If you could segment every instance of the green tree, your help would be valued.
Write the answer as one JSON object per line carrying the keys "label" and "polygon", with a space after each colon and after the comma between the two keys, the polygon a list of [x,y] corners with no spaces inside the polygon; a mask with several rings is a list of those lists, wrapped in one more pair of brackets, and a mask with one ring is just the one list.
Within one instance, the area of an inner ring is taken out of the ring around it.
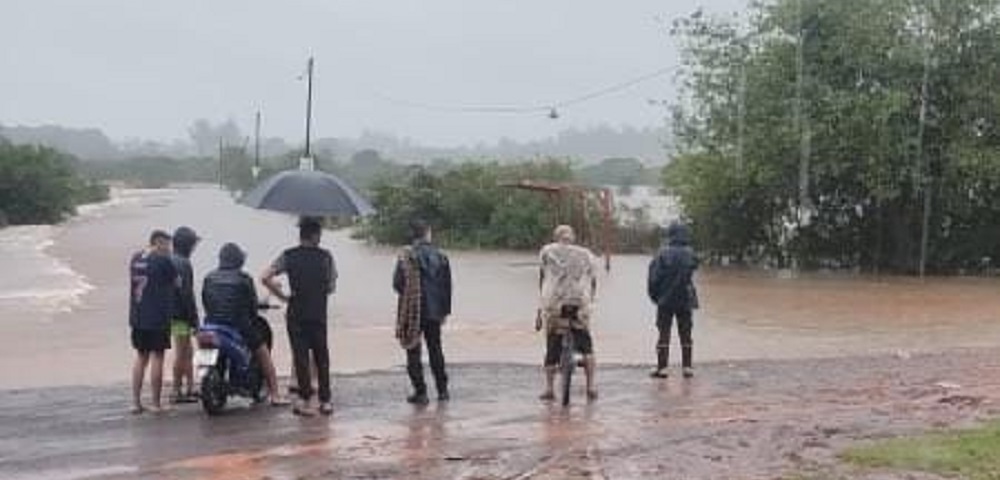
{"label": "green tree", "polygon": [[536,247],[547,238],[552,227],[552,207],[542,195],[509,187],[523,180],[565,182],[573,180],[572,171],[567,161],[548,161],[503,165],[496,163],[462,163],[439,173],[421,166],[410,167],[403,179],[382,179],[372,189],[372,199],[378,214],[368,223],[368,234],[379,243],[398,244],[407,242],[407,225],[413,218],[421,218],[434,225],[436,237],[446,245],[462,247],[522,249]]}
{"label": "green tree", "polygon": [[665,186],[679,194],[701,245],[714,253],[782,262],[795,258],[802,265],[858,266],[906,271],[918,271],[926,212],[928,265],[939,270],[961,268],[1000,254],[1000,237],[990,234],[1000,211],[996,202],[1000,114],[1000,91],[990,87],[1000,73],[1000,4],[995,0],[779,0],[753,3],[744,22],[714,19],[699,13],[677,23],[674,30],[685,45],[684,99],[674,113],[678,155],[664,173]]}
{"label": "green tree", "polygon": [[75,206],[86,201],[97,201],[106,198],[107,192],[104,188],[85,181],[78,176],[75,167],[77,163],[76,159],[49,148],[33,146],[16,146],[0,138],[0,216],[5,224],[33,224],[56,223],[75,213]]}

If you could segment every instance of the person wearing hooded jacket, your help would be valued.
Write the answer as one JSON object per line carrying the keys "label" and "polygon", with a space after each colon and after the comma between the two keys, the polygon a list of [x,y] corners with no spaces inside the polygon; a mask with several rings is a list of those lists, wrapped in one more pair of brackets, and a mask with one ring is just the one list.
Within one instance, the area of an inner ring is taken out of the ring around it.
{"label": "person wearing hooded jacket", "polygon": [[194,388],[193,353],[191,336],[198,326],[199,317],[194,292],[193,267],[190,259],[199,240],[194,230],[188,227],[179,227],[173,235],[173,251],[172,260],[181,282],[177,288],[174,303],[174,313],[171,320],[171,334],[174,346],[173,384],[174,392],[172,399],[175,403],[195,401]]}
{"label": "person wearing hooded jacket", "polygon": [[247,255],[235,243],[227,243],[221,249],[219,255],[219,267],[207,275],[203,281],[202,300],[205,313],[205,322],[231,326],[239,331],[249,349],[257,358],[264,372],[271,404],[275,406],[283,406],[289,403],[279,395],[276,372],[270,353],[259,333],[253,327],[253,320],[257,314],[258,298],[253,278],[242,270]]}
{"label": "person wearing hooded jacket", "polygon": [[698,299],[693,280],[693,274],[698,267],[698,261],[690,242],[690,232],[684,224],[673,223],[666,230],[666,244],[650,262],[647,288],[649,298],[657,307],[657,325],[659,336],[656,348],[657,356],[657,367],[650,375],[655,378],[666,378],[668,365],[672,325],[676,318],[681,347],[683,374],[685,378],[693,378],[693,310],[698,309]]}

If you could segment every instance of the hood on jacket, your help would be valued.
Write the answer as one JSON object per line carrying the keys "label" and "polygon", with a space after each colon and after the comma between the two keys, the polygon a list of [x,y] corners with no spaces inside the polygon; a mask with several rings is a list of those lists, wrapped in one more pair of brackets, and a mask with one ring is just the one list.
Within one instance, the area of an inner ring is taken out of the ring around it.
{"label": "hood on jacket", "polygon": [[234,243],[226,243],[221,249],[219,253],[219,268],[222,270],[241,270],[246,260],[246,255],[239,246]]}
{"label": "hood on jacket", "polygon": [[668,245],[675,246],[688,246],[691,242],[691,237],[689,228],[685,225],[681,223],[674,222],[669,225],[666,230],[665,235]]}
{"label": "hood on jacket", "polygon": [[190,257],[196,244],[198,243],[200,239],[194,230],[185,226],[177,228],[173,236],[173,249],[175,253],[186,258]]}

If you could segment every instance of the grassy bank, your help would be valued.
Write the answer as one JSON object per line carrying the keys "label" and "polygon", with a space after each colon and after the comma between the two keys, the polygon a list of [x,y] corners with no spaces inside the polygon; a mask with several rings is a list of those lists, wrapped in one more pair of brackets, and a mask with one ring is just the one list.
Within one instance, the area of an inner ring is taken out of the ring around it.
{"label": "grassy bank", "polygon": [[991,480],[1000,479],[1000,421],[975,429],[947,432],[938,432],[920,436],[896,439],[856,447],[849,450],[843,454],[843,459],[859,467],[923,472],[972,480]]}

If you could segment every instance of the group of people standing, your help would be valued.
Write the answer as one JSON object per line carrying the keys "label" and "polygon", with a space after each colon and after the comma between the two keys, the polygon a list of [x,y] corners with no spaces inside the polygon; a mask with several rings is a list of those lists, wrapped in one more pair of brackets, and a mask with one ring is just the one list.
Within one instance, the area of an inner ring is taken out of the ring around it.
{"label": "group of people standing", "polygon": [[[182,226],[171,235],[159,229],[151,234],[148,247],[133,255],[130,262],[131,288],[129,318],[132,345],[137,353],[132,373],[133,413],[145,412],[141,397],[146,370],[151,371],[152,411],[163,411],[162,396],[164,353],[174,345],[173,403],[195,401],[192,338],[200,322],[194,288],[194,274],[190,259],[200,239],[192,229]],[[338,275],[333,255],[321,246],[322,225],[318,219],[304,218],[299,223],[299,245],[282,252],[259,278],[272,296],[287,304],[287,331],[293,359],[293,375],[297,384],[294,411],[300,415],[332,414],[328,338],[328,299],[336,290]],[[420,220],[410,223],[411,244],[400,251],[391,283],[398,296],[396,338],[406,352],[407,371],[414,391],[406,401],[421,406],[430,402],[422,364],[423,347],[426,343],[438,401],[445,402],[451,399],[441,331],[452,310],[452,278],[449,258],[433,244],[432,228]],[[594,343],[589,329],[597,290],[597,257],[589,250],[577,244],[572,228],[563,224],[555,229],[553,242],[540,249],[539,305],[535,329],[546,331],[545,386],[541,400],[554,400],[553,386],[562,352],[561,335],[569,329],[585,366],[587,398],[596,400]],[[675,318],[680,338],[684,378],[693,376],[692,310],[699,308],[692,277],[698,265],[685,227],[676,223],[667,229],[667,242],[649,265],[648,296],[657,307],[657,367],[651,375],[657,378],[666,378],[672,325]],[[279,392],[276,372],[268,346],[252,326],[259,303],[254,279],[242,269],[247,255],[233,242],[221,247],[217,267],[204,278],[201,295],[205,322],[236,327],[264,370],[271,405],[282,406],[290,404]],[[287,277],[290,289],[286,292],[277,278]]]}
{"label": "group of people standing", "polygon": [[[141,397],[146,370],[150,370],[153,412],[163,410],[162,396],[164,352],[173,345],[176,351],[175,358],[172,401],[178,403],[195,401],[192,337],[200,322],[194,289],[194,275],[190,259],[200,239],[192,229],[181,226],[172,236],[163,230],[153,231],[147,248],[133,255],[130,264],[131,293],[129,315],[132,345],[137,353],[132,375],[133,413],[145,412]],[[261,280],[273,296],[288,304],[286,322],[291,349],[299,399],[294,410],[301,415],[332,414],[327,335],[327,299],[336,289],[337,272],[333,256],[320,246],[322,226],[318,219],[304,218],[299,223],[300,244],[283,252],[265,271]],[[201,294],[204,322],[230,326],[239,331],[248,348],[256,357],[263,370],[271,406],[284,406],[290,403],[279,392],[276,372],[269,348],[261,334],[253,325],[259,304],[255,281],[243,268],[247,255],[237,244],[227,242],[219,251],[217,268],[204,277]],[[312,371],[318,380],[317,405],[313,405]],[[280,275],[288,278],[290,290],[286,293],[277,279]]]}

